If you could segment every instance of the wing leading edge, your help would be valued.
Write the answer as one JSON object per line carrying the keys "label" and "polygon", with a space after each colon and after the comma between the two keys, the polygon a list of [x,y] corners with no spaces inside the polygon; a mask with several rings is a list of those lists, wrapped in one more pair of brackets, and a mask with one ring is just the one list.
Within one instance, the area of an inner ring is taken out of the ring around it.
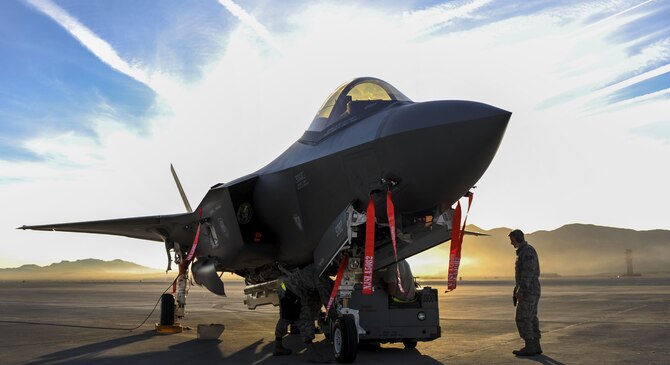
{"label": "wing leading edge", "polygon": [[80,222],[25,226],[27,225],[16,228],[24,230],[28,229],[32,230],[70,232],[102,234],[122,236],[139,239],[163,242],[169,236],[170,232],[175,232],[177,228],[183,227],[194,221],[193,213],[182,213],[184,214],[163,215],[116,219]]}

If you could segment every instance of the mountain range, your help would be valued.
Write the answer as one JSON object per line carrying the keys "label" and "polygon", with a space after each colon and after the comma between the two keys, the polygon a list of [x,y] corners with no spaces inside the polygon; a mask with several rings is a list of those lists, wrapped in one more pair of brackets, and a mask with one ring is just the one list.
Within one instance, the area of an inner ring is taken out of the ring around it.
{"label": "mountain range", "polygon": [[[670,230],[657,230],[641,231],[584,224],[570,224],[551,231],[538,231],[526,235],[526,240],[536,248],[540,260],[541,270],[544,274],[568,276],[606,275],[615,276],[626,272],[625,250],[632,249],[634,271],[644,275],[670,273]],[[16,268],[0,269],[0,280],[50,280],[54,281],[79,280],[121,280],[166,279],[163,271],[141,266],[134,263],[120,260],[106,261],[94,259],[85,259],[74,261],[64,261],[46,266],[26,265]],[[482,277],[514,277],[515,251],[509,243],[509,228],[499,228],[485,230],[470,224],[468,230],[484,233],[490,236],[465,236],[462,248],[462,257],[459,275],[467,278]],[[447,242],[409,259],[415,276],[446,278],[450,244]]]}
{"label": "mountain range", "polygon": [[40,266],[32,264],[25,265],[15,268],[0,269],[0,280],[6,280],[10,281],[21,280],[39,280],[58,281],[81,280],[87,281],[98,280],[131,280],[154,279],[161,279],[165,277],[165,272],[118,259],[110,261],[106,261],[95,259],[84,259],[73,261],[63,261],[45,266]]}
{"label": "mountain range", "polygon": [[[618,275],[626,272],[625,250],[632,249],[634,272],[643,274],[670,273],[670,230],[656,230],[642,231],[585,224],[570,224],[551,231],[538,231],[526,235],[526,239],[538,252],[542,273],[555,274],[565,276],[606,275]],[[462,248],[462,257],[460,275],[469,277],[494,276],[514,277],[515,250],[510,244],[508,235],[512,228],[496,228],[487,231],[473,225],[468,225],[467,230],[485,233],[491,236],[465,236]],[[430,257],[442,257],[445,263],[442,268],[423,275],[432,276],[446,276],[450,244],[446,243],[421,254],[417,260],[423,256]],[[417,276],[422,273],[415,269]]]}

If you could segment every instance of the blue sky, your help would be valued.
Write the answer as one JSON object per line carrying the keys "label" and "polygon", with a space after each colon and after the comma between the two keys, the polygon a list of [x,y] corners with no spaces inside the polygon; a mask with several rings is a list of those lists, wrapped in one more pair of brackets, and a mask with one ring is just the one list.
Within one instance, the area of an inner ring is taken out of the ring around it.
{"label": "blue sky", "polygon": [[[0,3],[0,198],[5,202],[1,229],[23,248],[58,242],[63,249],[35,259],[24,250],[4,246],[0,266],[82,257],[119,258],[117,246],[140,255],[161,257],[152,245],[116,238],[99,238],[111,248],[90,249],[90,237],[9,231],[18,225],[174,213],[182,209],[167,168],[174,162],[193,203],[202,197],[209,186],[247,174],[265,165],[300,136],[325,97],[337,86],[351,77],[367,75],[386,79],[415,101],[471,98],[513,111],[514,116],[495,162],[480,183],[471,222],[486,227],[513,226],[532,231],[578,222],[643,229],[670,228],[664,206],[670,202],[670,176],[660,168],[670,155],[670,2],[657,0],[525,1],[481,0],[390,2],[382,1],[333,2],[200,0],[196,1],[95,1],[9,0]],[[526,175],[520,181],[512,172],[521,169]],[[649,192],[655,199],[644,199],[639,192]],[[143,264],[161,266],[149,259]]]}

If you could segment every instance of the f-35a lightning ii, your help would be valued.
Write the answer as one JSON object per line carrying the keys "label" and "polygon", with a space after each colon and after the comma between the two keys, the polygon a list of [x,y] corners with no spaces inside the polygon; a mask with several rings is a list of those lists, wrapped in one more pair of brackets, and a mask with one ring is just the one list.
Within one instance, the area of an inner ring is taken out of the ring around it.
{"label": "f-35a lightning ii", "polygon": [[[387,212],[387,193],[391,193],[395,214],[392,220],[382,213],[375,216],[374,270],[378,270],[449,240],[451,235],[453,204],[469,192],[490,164],[500,144],[510,118],[510,112],[479,102],[450,100],[422,102],[413,102],[390,84],[376,78],[365,77],[352,80],[338,87],[326,100],[301,138],[273,161],[258,171],[233,181],[214,185],[195,210],[191,210],[179,182],[174,176],[189,213],[71,223],[25,226],[19,228],[116,235],[164,242],[170,260],[171,250],[182,270],[179,286],[185,286],[188,271],[183,269],[191,260],[194,279],[216,294],[224,295],[224,286],[216,272],[231,272],[246,278],[249,308],[270,302],[272,286],[267,284],[281,276],[282,272],[314,264],[322,275],[329,275],[344,255],[348,256],[349,292],[341,289],[336,304],[342,317],[356,319],[334,323],[338,361],[354,361],[356,341],[349,341],[353,335],[358,340],[369,338],[381,341],[428,340],[439,337],[439,328],[431,335],[411,334],[394,338],[375,336],[370,329],[376,325],[367,321],[348,303],[367,300],[357,295],[360,291],[365,232],[360,227],[366,220],[367,206],[371,200],[378,211]],[[184,296],[177,295],[178,315],[183,315]],[[389,227],[395,225],[398,236],[397,245],[393,244]],[[421,297],[427,302],[433,295],[425,290]],[[374,306],[388,306],[386,299],[382,299]]]}

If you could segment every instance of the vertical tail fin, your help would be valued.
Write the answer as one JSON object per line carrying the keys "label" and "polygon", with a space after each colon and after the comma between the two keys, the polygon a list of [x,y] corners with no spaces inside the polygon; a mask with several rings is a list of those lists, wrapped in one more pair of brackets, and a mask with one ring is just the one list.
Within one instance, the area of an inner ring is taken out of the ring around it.
{"label": "vertical tail fin", "polygon": [[192,213],[193,211],[189,202],[186,196],[182,186],[174,168],[172,164],[170,166],[172,174],[183,202],[187,212]]}

